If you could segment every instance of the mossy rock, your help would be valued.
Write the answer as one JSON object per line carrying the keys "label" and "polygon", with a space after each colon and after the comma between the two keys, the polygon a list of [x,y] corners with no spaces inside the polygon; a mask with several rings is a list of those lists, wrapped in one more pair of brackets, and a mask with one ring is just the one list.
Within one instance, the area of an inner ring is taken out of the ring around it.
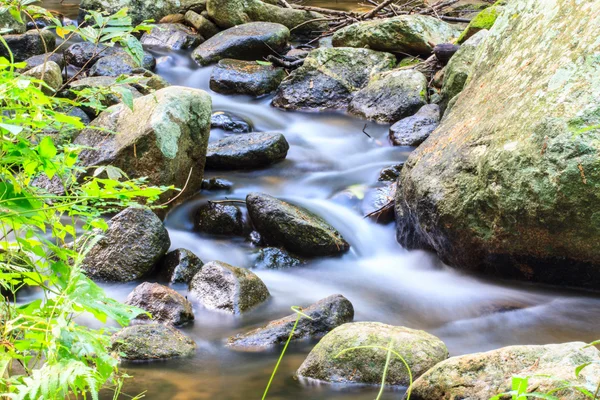
{"label": "mossy rock", "polygon": [[285,159],[290,146],[283,135],[277,132],[255,132],[242,135],[233,135],[209,144],[207,152],[207,168],[212,169],[228,170],[241,169],[249,169],[265,167]]}
{"label": "mossy rock", "polygon": [[119,353],[122,359],[135,361],[148,360],[169,359],[169,358],[190,356],[194,354],[196,350],[196,345],[193,340],[185,336],[175,328],[166,325],[158,324],[148,324],[146,325],[136,325],[125,328],[113,335],[111,339],[111,350]]}
{"label": "mossy rock", "polygon": [[[424,400],[489,399],[501,393],[509,392],[513,389],[512,382],[514,376],[529,377],[528,388],[535,388],[536,393],[548,393],[552,391],[552,395],[562,400],[584,400],[589,398],[577,389],[571,388],[555,391],[566,380],[593,393],[600,380],[600,352],[594,347],[587,347],[582,341],[563,344],[512,346],[485,352],[453,357],[438,364],[415,381],[411,389],[411,399]],[[575,373],[576,367],[586,363],[592,364],[582,370],[576,380]]]}
{"label": "mossy rock", "polygon": [[461,44],[470,38],[478,32],[482,30],[490,30],[494,24],[499,15],[504,9],[504,7],[499,5],[495,5],[485,9],[476,15],[471,21],[465,30],[461,34],[457,39],[457,43]]}
{"label": "mossy rock", "polygon": [[[371,348],[365,349],[347,350],[354,347],[365,346],[376,346],[391,349],[401,355],[410,367],[413,378],[418,377],[434,366],[448,357],[447,348],[441,340],[427,332],[375,322],[358,322],[341,325],[329,333],[314,347],[298,370],[297,375],[303,378],[309,378],[332,383],[381,384],[388,350]],[[409,374],[403,362],[393,354],[390,362],[386,380],[386,384],[407,386],[410,382]]]}
{"label": "mossy rock", "polygon": [[245,226],[242,212],[240,208],[233,204],[225,204],[209,202],[200,206],[195,213],[195,229],[204,233],[216,235],[229,235],[242,236],[245,231]]}
{"label": "mossy rock", "polygon": [[193,31],[185,25],[181,23],[163,23],[152,26],[154,27],[150,31],[143,34],[140,41],[143,45],[169,49],[172,50],[179,50],[183,49],[194,48],[205,40],[203,37]]}
{"label": "mossy rock", "polygon": [[182,295],[170,288],[157,283],[144,282],[136,287],[127,297],[125,304],[137,307],[151,314],[149,317],[147,314],[140,314],[135,320],[135,322],[156,322],[170,324],[177,326],[182,325],[194,320],[194,315],[191,303]]}
{"label": "mossy rock", "polygon": [[45,63],[37,66],[30,69],[24,73],[25,76],[29,76],[33,78],[42,80],[49,87],[43,87],[42,90],[48,95],[53,95],[63,84],[63,80],[61,67],[53,61],[48,61]]}
{"label": "mossy rock", "polygon": [[[56,38],[50,30],[43,30],[39,31],[35,30],[31,30],[21,34],[8,34],[2,36],[11,51],[15,61],[18,62],[23,61],[31,57],[53,51],[56,47]],[[0,57],[10,58],[8,51],[3,44],[0,48]]]}
{"label": "mossy rock", "polygon": [[195,275],[189,286],[190,293],[198,299],[202,305],[209,309],[222,311],[233,314],[240,314],[248,311],[268,299],[270,294],[262,280],[252,272],[246,269],[232,266],[226,263],[218,261],[213,261],[204,265],[200,272]]}
{"label": "mossy rock", "polygon": [[196,273],[198,273],[204,264],[201,259],[188,249],[180,248],[167,253],[158,266],[159,276],[161,280],[171,283],[184,283],[188,284]]}
{"label": "mossy rock", "polygon": [[[398,240],[407,248],[426,248],[435,250],[447,264],[468,270],[508,278],[584,287],[596,290],[600,285],[600,168],[598,158],[600,150],[600,59],[597,55],[598,49],[600,2],[559,0],[550,4],[533,0],[509,3],[494,25],[475,58],[465,87],[439,127],[409,157],[402,172],[396,202]],[[557,34],[560,32],[586,32],[585,35]]]}
{"label": "mossy rock", "polygon": [[255,61],[246,61],[227,59],[222,59],[213,69],[210,79],[210,88],[216,92],[226,94],[242,94],[254,96],[262,96],[270,93],[277,89],[277,88],[286,75],[285,70],[280,67],[260,64]]}
{"label": "mossy rock", "polygon": [[381,19],[375,19],[356,23],[336,31],[332,42],[335,47],[345,47],[368,48],[374,50],[396,53],[416,55],[423,55],[430,54],[436,45],[449,42],[461,33],[452,25],[433,17],[414,14]]}

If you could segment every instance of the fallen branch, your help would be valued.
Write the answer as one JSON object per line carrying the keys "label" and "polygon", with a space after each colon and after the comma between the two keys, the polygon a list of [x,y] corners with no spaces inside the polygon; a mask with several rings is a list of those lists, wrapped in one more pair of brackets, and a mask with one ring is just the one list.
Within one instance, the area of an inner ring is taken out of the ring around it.
{"label": "fallen branch", "polygon": [[291,61],[281,58],[276,57],[273,55],[269,55],[266,60],[270,62],[274,65],[288,69],[296,69],[303,65],[304,61],[304,59],[298,59]]}

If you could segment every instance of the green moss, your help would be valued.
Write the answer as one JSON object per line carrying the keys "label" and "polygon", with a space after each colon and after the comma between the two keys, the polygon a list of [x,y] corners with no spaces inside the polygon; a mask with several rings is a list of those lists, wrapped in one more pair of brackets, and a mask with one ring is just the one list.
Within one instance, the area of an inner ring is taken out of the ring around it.
{"label": "green moss", "polygon": [[414,57],[406,57],[408,58],[403,58],[398,64],[398,66],[399,68],[412,66],[419,64],[422,60],[420,58]]}
{"label": "green moss", "polygon": [[473,18],[467,27],[461,34],[457,40],[457,43],[462,43],[471,37],[476,33],[481,30],[486,29],[491,29],[495,22],[498,16],[503,9],[503,7],[494,5],[485,9],[478,14]]}

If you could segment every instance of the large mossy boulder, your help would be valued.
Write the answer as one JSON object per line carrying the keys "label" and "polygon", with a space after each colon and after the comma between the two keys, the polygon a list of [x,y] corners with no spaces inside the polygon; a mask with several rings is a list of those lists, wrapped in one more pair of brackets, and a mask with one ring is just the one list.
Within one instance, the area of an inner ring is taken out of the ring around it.
{"label": "large mossy boulder", "polygon": [[436,45],[449,42],[460,34],[459,30],[452,25],[431,16],[414,14],[412,15],[404,15],[382,19],[375,19],[356,23],[337,31],[333,36],[332,42],[335,47],[352,47],[361,48],[366,47],[374,50],[415,55],[424,55],[432,53],[433,49]]}
{"label": "large mossy boulder", "polygon": [[203,37],[193,31],[188,27],[180,23],[164,23],[156,25],[148,32],[144,33],[140,40],[143,45],[169,49],[172,50],[179,50],[183,49],[194,48],[205,40]]}
{"label": "large mossy boulder", "polygon": [[247,208],[252,222],[264,241],[269,244],[282,246],[292,253],[308,257],[337,255],[348,251],[349,245],[337,230],[320,217],[304,209],[262,193],[250,193],[246,199]]}
{"label": "large mossy boulder", "polygon": [[491,29],[495,22],[498,16],[504,9],[504,7],[500,5],[496,5],[486,8],[477,14],[470,22],[465,30],[461,34],[457,39],[457,43],[462,43],[464,42],[480,31],[485,30]]}
{"label": "large mossy boulder", "polygon": [[167,15],[181,13],[193,8],[205,6],[206,0],[81,0],[80,4],[81,14],[84,14],[86,10],[106,11],[109,14],[114,14],[126,6],[128,9],[128,16],[130,16],[134,25],[138,24],[145,20],[150,20],[159,21]]}
{"label": "large mossy boulder", "polygon": [[147,275],[164,255],[170,246],[170,241],[168,233],[160,219],[149,209],[131,207],[122,211],[108,221],[108,229],[103,232],[97,232],[101,237],[86,254],[81,267],[89,277],[96,279],[106,281],[125,282],[135,280]]}
{"label": "large mossy boulder", "polygon": [[414,114],[427,102],[427,79],[422,73],[413,69],[401,69],[382,73],[373,77],[366,87],[357,92],[352,99],[348,108],[349,113],[355,115],[382,123],[391,123]]}
{"label": "large mossy boulder", "polygon": [[268,55],[283,52],[287,46],[290,35],[289,29],[283,25],[278,23],[262,22],[252,22],[230,28],[220,32],[204,42],[195,49],[192,54],[192,58],[200,65],[204,66],[228,58],[240,60],[249,60],[253,61],[258,60]]}
{"label": "large mossy boulder", "polygon": [[[510,346],[487,352],[453,357],[438,364],[414,382],[411,389],[411,399],[420,400],[488,399],[502,393],[509,392],[513,389],[512,380],[513,376],[529,377],[528,387],[538,393],[548,393],[552,391],[552,395],[562,400],[584,400],[589,398],[574,388],[554,391],[564,385],[564,380],[594,393],[600,380],[600,352],[594,347],[588,347],[582,342],[563,343],[539,346]],[[592,363],[582,370],[578,379],[575,373],[576,367],[586,363]]]}
{"label": "large mossy boulder", "polygon": [[284,160],[289,149],[289,145],[283,134],[276,132],[255,132],[242,135],[233,135],[209,144],[206,159],[206,167],[212,169],[250,169],[268,166],[277,162]]}
{"label": "large mossy boulder", "polygon": [[194,315],[191,303],[182,295],[170,288],[156,283],[144,282],[136,287],[127,297],[125,304],[137,307],[151,314],[141,314],[137,316],[135,322],[148,322],[153,321],[161,323],[171,324],[176,326],[185,324],[194,320]]}
{"label": "large mossy boulder", "polygon": [[484,45],[482,44],[490,31],[482,30],[473,36],[459,47],[460,48],[451,59],[444,70],[441,92],[441,99],[440,104],[442,111],[446,109],[452,99],[462,91],[472,70],[478,51]]}
{"label": "large mossy boulder", "polygon": [[[396,204],[398,239],[406,248],[432,248],[450,265],[504,277],[594,288],[600,288],[600,166],[598,159],[600,149],[600,58],[593,55],[598,53],[600,2],[559,0],[551,4],[527,0],[510,3],[496,22],[475,61],[467,85],[439,127],[409,158],[402,171]],[[557,34],[560,32],[587,32],[583,35]]]}
{"label": "large mossy boulder", "polygon": [[[39,31],[35,30],[31,30],[21,34],[10,34],[2,36],[11,51],[15,61],[18,62],[23,61],[31,57],[53,51],[56,47],[56,38],[52,32],[48,30],[43,30]],[[8,51],[3,44],[0,48],[0,57],[10,58]]]}
{"label": "large mossy boulder", "polygon": [[323,15],[313,12],[280,7],[269,2],[265,2],[258,0],[207,0],[207,6],[208,16],[222,29],[230,28],[237,25],[245,24],[251,22],[272,22],[284,25],[290,29],[295,28],[295,33],[310,33],[314,31],[322,31],[328,29],[328,24],[322,20]]}
{"label": "large mossy boulder", "polygon": [[[317,339],[322,337],[330,331],[341,325],[352,321],[354,317],[354,309],[352,303],[342,295],[336,294],[323,299],[305,308],[301,308],[302,313],[313,319],[301,316],[292,336],[292,340],[309,339]],[[296,322],[297,313],[270,322],[266,325],[255,329],[249,332],[230,337],[227,344],[233,348],[247,350],[255,350],[264,349],[286,342]]]}
{"label": "large mossy boulder", "polygon": [[168,359],[170,358],[190,356],[194,354],[196,350],[196,345],[193,340],[185,336],[179,331],[171,326],[160,324],[147,324],[143,325],[135,325],[127,327],[114,334],[111,338],[111,349],[119,354],[122,359],[134,361]]}
{"label": "large mossy boulder", "polygon": [[237,267],[218,261],[213,261],[204,265],[200,272],[195,275],[189,286],[190,293],[207,309],[223,311],[232,314],[240,314],[248,311],[268,299],[270,294],[262,280],[255,274],[247,269]]}
{"label": "large mossy boulder", "polygon": [[390,70],[395,66],[396,59],[392,54],[373,51],[366,49],[344,48],[319,48],[309,53],[301,67],[293,71],[280,85],[273,100],[273,106],[285,109],[323,110],[328,109],[346,109],[354,93],[365,87],[371,78],[379,73]]}
{"label": "large mossy boulder", "polygon": [[[74,143],[92,148],[81,151],[79,159],[83,166],[113,165],[119,168],[131,177],[148,177],[151,184],[173,186],[181,189],[187,185],[185,192],[169,205],[172,206],[181,202],[194,194],[201,187],[210,128],[211,106],[211,97],[202,90],[174,86],[170,86],[152,94],[135,99],[133,110],[122,104],[114,106],[104,111],[93,121],[92,126],[103,129],[87,128],[76,139]],[[171,191],[162,195],[162,200],[175,195]]]}
{"label": "large mossy boulder", "polygon": [[[352,350],[346,350],[354,347],[365,346],[377,346],[385,348],[390,348],[402,356],[409,366],[414,378],[418,377],[434,366],[448,357],[448,352],[444,343],[438,338],[426,332],[398,326],[393,326],[375,322],[358,322],[344,324],[327,334],[313,349],[297,371],[298,376],[333,383],[381,384],[388,351],[384,349],[368,348]],[[402,360],[393,355],[390,360],[386,380],[386,384],[407,386],[410,382],[409,374]]]}

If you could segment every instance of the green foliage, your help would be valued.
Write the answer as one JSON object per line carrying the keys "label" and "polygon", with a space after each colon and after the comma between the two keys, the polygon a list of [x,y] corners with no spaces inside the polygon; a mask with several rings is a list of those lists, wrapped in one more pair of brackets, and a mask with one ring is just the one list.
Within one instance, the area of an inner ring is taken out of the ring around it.
{"label": "green foliage", "polygon": [[[137,204],[150,204],[169,188],[148,186],[144,179],[130,179],[117,168],[106,166],[90,172],[77,164],[80,147],[55,139],[67,132],[75,132],[85,127],[79,119],[65,114],[71,107],[83,104],[94,106],[93,97],[99,92],[79,93],[74,100],[45,95],[42,89],[46,87],[43,81],[20,75],[15,71],[24,65],[14,63],[12,59],[0,58],[0,249],[0,397],[12,399],[31,399],[98,398],[98,390],[112,384],[118,391],[125,376],[118,370],[118,355],[108,351],[111,328],[95,330],[79,324],[78,320],[85,315],[92,316],[103,324],[113,321],[123,326],[142,311],[122,304],[107,297],[102,289],[84,275],[81,266],[86,253],[100,238],[107,225],[102,216],[106,213]],[[47,11],[31,5],[32,0],[0,1],[0,6],[16,18],[23,14],[31,18],[45,16],[55,23],[58,34],[75,34],[95,43],[120,43],[137,60],[141,60],[139,43],[131,34],[140,28],[131,28],[131,22],[124,9],[111,17],[95,12],[86,19],[91,22],[80,29],[73,26],[64,27]],[[26,302],[19,301],[19,292],[25,288],[35,291],[34,300]],[[119,89],[126,104],[133,106],[130,95]],[[101,173],[106,173],[107,178],[100,178]],[[52,192],[42,187],[53,187]]]}

